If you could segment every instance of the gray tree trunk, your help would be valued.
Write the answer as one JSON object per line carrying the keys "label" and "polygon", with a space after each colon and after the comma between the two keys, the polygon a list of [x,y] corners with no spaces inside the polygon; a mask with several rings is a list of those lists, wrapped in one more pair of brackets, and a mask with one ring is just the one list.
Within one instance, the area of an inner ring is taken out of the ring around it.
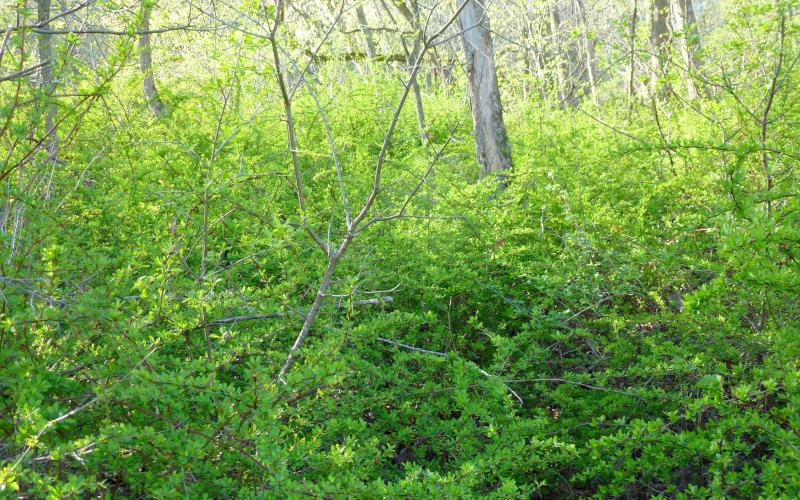
{"label": "gray tree trunk", "polygon": [[629,35],[629,48],[630,54],[629,67],[628,94],[627,92],[629,119],[632,115],[634,102],[636,96],[635,87],[636,36],[636,32],[638,17],[638,0],[634,0],[633,10],[631,17],[631,23]]}
{"label": "gray tree trunk", "polygon": [[597,86],[596,54],[594,41],[588,36],[589,28],[584,4],[582,0],[575,0],[575,5],[579,21],[581,25],[582,40],[585,52],[585,75],[587,84],[594,104],[599,104],[599,98],[596,86]]}
{"label": "gray tree trunk", "polygon": [[[140,69],[144,75],[143,84],[143,92],[152,113],[156,117],[160,117],[164,115],[165,109],[164,105],[158,93],[154,77],[152,66],[152,53],[150,43],[150,35],[146,33],[139,36]],[[140,29],[145,32],[150,29],[150,20],[153,4],[145,4],[142,14]]]}
{"label": "gray tree trunk", "polygon": [[671,42],[669,21],[670,13],[670,0],[651,0],[651,23],[650,40],[653,52],[652,61],[652,67],[653,75],[651,91],[655,94],[665,95],[667,91],[667,86],[659,86],[658,80],[666,75],[670,53],[670,46]]}
{"label": "gray tree trunk", "polygon": [[556,2],[549,10],[549,30],[548,34],[553,41],[554,52],[553,60],[555,67],[556,76],[560,105],[563,107],[567,105],[570,95],[567,70],[564,59],[564,53],[561,35],[561,22],[560,13]]}
{"label": "gray tree trunk", "polygon": [[687,34],[689,41],[691,59],[694,66],[699,68],[702,64],[702,61],[698,54],[701,47],[701,40],[699,28],[693,5],[693,0],[678,0],[679,2],[686,29],[689,29]]}
{"label": "gray tree trunk", "polygon": [[[406,42],[402,40],[403,47],[406,57],[408,73],[413,74],[417,60],[423,44],[422,35],[423,37],[422,29],[419,23],[418,7],[414,4],[414,10],[408,8],[404,0],[392,0],[395,6],[411,27],[415,32],[414,44],[411,50],[408,49]],[[414,98],[415,108],[418,124],[420,140],[423,145],[427,143],[429,139],[421,91],[418,78],[414,77],[410,82],[411,88]],[[416,74],[420,74],[417,70]]]}
{"label": "gray tree trunk", "polygon": [[[40,63],[45,63],[41,69],[41,88],[44,95],[45,105],[45,135],[44,144],[50,160],[54,160],[57,156],[58,150],[58,136],[57,125],[55,120],[57,112],[56,102],[52,101],[52,96],[55,84],[54,69],[55,64],[52,43],[52,34],[46,33],[41,33],[37,36],[38,46],[38,54]],[[49,28],[47,21],[51,18],[51,0],[37,0],[37,21],[42,28]]]}
{"label": "gray tree trunk", "polygon": [[362,5],[358,4],[356,7],[356,13],[360,29],[364,35],[367,53],[368,56],[371,60],[375,58],[376,54],[376,50],[372,35],[372,30],[368,26],[366,16]]}
{"label": "gray tree trunk", "polygon": [[474,125],[474,131],[478,161],[483,167],[484,173],[498,173],[510,169],[512,165],[510,147],[504,123],[502,105],[497,80],[489,22],[484,7],[479,0],[463,0],[467,4],[460,12],[458,17],[466,56],[466,65],[468,81],[468,88]]}
{"label": "gray tree trunk", "polygon": [[526,66],[535,76],[538,82],[538,89],[543,102],[547,102],[547,81],[544,68],[543,53],[543,49],[534,41],[538,39],[535,35],[536,30],[534,29],[532,16],[528,17],[529,13],[527,9],[522,14],[527,17],[524,23],[525,33],[531,45],[525,48],[525,52]]}
{"label": "gray tree trunk", "polygon": [[[412,90],[414,96],[415,110],[417,118],[420,138],[421,143],[424,145],[428,143],[429,139],[421,91],[418,78],[414,78],[411,82]],[[418,36],[411,51],[408,51],[404,44],[408,61],[409,73],[414,73],[414,67],[417,63],[421,64],[421,61],[417,61],[421,48],[422,39]]]}
{"label": "gray tree trunk", "polygon": [[430,72],[433,76],[434,81],[446,90],[450,83],[450,76],[443,64],[441,58],[437,49],[434,47],[429,51],[432,67],[432,71]]}

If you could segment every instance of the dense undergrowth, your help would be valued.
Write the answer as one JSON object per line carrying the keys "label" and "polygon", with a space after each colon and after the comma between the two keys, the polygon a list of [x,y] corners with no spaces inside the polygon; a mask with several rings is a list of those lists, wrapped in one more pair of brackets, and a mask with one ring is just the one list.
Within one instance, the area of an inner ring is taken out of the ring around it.
{"label": "dense undergrowth", "polygon": [[[66,153],[55,200],[27,197],[27,251],[2,257],[2,299],[0,347],[0,486],[33,496],[230,497],[604,497],[793,497],[800,494],[800,336],[800,221],[796,177],[798,100],[784,99],[770,141],[776,171],[787,171],[768,191],[761,179],[759,132],[730,95],[696,102],[697,110],[674,101],[661,106],[657,123],[647,105],[626,118],[624,102],[561,111],[541,102],[510,102],[506,111],[515,165],[502,191],[493,179],[478,179],[465,101],[445,94],[428,96],[432,142],[421,147],[411,109],[404,114],[387,166],[387,179],[375,212],[397,208],[444,142],[449,142],[404,218],[375,224],[359,237],[341,263],[330,296],[286,385],[274,381],[318,284],[325,260],[304,232],[288,172],[284,130],[272,115],[251,116],[218,95],[223,82],[200,89],[176,85],[166,96],[171,115],[154,121],[142,106],[110,123],[99,105],[80,118],[83,127]],[[365,198],[396,85],[343,82],[325,103],[353,201]],[[341,228],[339,195],[322,124],[308,95],[296,103],[311,224],[335,235]],[[706,116],[742,125],[735,138],[722,140]],[[274,313],[272,317],[214,324],[223,318]],[[211,362],[203,335],[208,322]],[[135,92],[121,85],[106,94]],[[358,302],[389,295],[377,305]]]}

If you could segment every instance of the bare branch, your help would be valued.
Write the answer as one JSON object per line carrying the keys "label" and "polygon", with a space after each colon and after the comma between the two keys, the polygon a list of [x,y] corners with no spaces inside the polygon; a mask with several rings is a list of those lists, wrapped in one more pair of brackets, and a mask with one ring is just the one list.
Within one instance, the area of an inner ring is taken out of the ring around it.
{"label": "bare branch", "polygon": [[276,8],[276,19],[268,37],[272,50],[276,76],[284,107],[290,153],[294,172],[296,192],[304,226],[307,232],[313,240],[323,251],[326,255],[330,256],[331,249],[308,224],[306,203],[303,185],[301,167],[298,152],[298,147],[292,110],[292,103],[281,68],[281,61],[276,38],[278,30],[282,21],[284,5],[283,0],[278,0]]}
{"label": "bare branch", "polygon": [[[359,213],[346,228],[346,233],[343,240],[336,251],[327,251],[328,262],[316,295],[305,321],[292,346],[285,362],[277,376],[278,381],[286,383],[285,376],[295,361],[298,351],[304,342],[318,313],[328,289],[331,285],[333,274],[340,259],[345,253],[358,232],[358,226],[367,216],[380,191],[382,171],[393,135],[406,100],[412,88],[412,85],[421,66],[420,62],[431,45],[457,18],[465,4],[462,4],[448,21],[432,36],[426,40],[419,54],[393,114],[389,125],[385,133],[380,152],[377,158],[373,182],[373,188]],[[271,38],[274,58],[276,63],[276,70],[279,74],[278,80],[288,116],[291,112],[291,104],[280,69],[278,50],[275,41],[275,35],[282,19],[284,0],[278,0],[276,11],[276,21],[271,33]],[[287,127],[290,131],[290,144],[293,139],[293,124],[287,117]],[[299,162],[294,163],[299,167]]]}
{"label": "bare branch", "polygon": [[374,217],[367,222],[358,229],[359,233],[374,223],[381,221],[387,221],[404,217],[407,208],[410,203],[417,194],[422,185],[429,176],[442,154],[453,138],[454,129],[451,132],[448,138],[441,148],[437,152],[434,147],[435,154],[427,169],[412,191],[406,198],[399,211],[392,215],[378,217]]}
{"label": "bare branch", "polygon": [[[378,336],[377,341],[384,344],[391,345],[416,352],[441,357],[446,357],[447,353],[429,350],[420,348],[379,337]],[[487,372],[476,365],[477,370],[486,377],[497,380],[504,385],[509,392],[516,398],[521,406],[524,404],[524,401],[517,392],[507,385],[507,383],[498,377]]]}
{"label": "bare branch", "polygon": [[5,75],[0,75],[0,82],[13,80],[24,77],[50,64],[50,60],[45,60],[33,66]]}

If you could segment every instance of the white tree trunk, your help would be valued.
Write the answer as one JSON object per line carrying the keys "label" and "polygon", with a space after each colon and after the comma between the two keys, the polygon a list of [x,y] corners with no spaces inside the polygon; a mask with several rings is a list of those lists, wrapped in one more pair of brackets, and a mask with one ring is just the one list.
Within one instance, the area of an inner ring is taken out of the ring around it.
{"label": "white tree trunk", "polygon": [[683,36],[680,42],[680,46],[683,63],[685,67],[685,76],[688,95],[690,99],[696,99],[700,94],[698,87],[694,79],[694,72],[703,64],[698,54],[700,47],[700,34],[697,25],[693,7],[692,0],[676,0],[677,6],[674,13],[675,20],[679,29],[683,32]]}

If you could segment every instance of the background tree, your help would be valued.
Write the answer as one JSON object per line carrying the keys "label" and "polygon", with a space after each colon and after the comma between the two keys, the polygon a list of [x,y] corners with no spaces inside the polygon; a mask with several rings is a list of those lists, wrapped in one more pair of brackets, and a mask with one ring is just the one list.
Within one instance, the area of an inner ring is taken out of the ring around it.
{"label": "background tree", "polygon": [[363,34],[368,57],[373,60],[376,57],[377,53],[373,39],[372,32],[367,21],[366,15],[362,5],[358,4],[355,8],[359,25],[359,28]]}
{"label": "background tree", "polygon": [[[423,38],[424,34],[420,19],[420,8],[417,0],[411,0],[411,6],[406,5],[406,0],[392,0],[392,3],[406,22],[412,34],[413,40],[410,48],[404,37],[400,38],[405,58],[408,73],[415,75],[410,82],[413,95],[421,144],[426,144],[429,140],[422,95],[419,82],[416,76],[418,72],[416,66],[423,63],[419,56],[424,43]],[[387,11],[392,19],[391,12]]]}
{"label": "background tree", "polygon": [[143,76],[143,92],[151,111],[155,117],[162,117],[166,109],[158,93],[153,72],[152,61],[152,52],[150,44],[150,19],[155,3],[147,0],[142,4],[139,44],[139,54],[140,66]]}
{"label": "background tree", "polygon": [[564,48],[561,17],[558,1],[556,1],[549,7],[549,28],[548,35],[552,40],[552,59],[555,70],[559,100],[561,106],[566,106],[572,98],[573,95],[568,70],[570,62]]}
{"label": "background tree", "polygon": [[667,83],[663,81],[666,76],[668,65],[670,59],[671,37],[671,30],[669,20],[671,16],[671,5],[669,0],[651,0],[650,19],[651,23],[650,32],[650,39],[652,51],[651,62],[652,69],[651,92],[658,93],[663,96],[669,92]]}
{"label": "background tree", "polygon": [[581,35],[582,47],[584,54],[584,67],[583,72],[588,88],[588,92],[595,104],[599,104],[599,96],[597,86],[598,83],[597,78],[596,55],[594,38],[590,36],[590,27],[587,18],[586,8],[583,0],[574,0],[574,5]]}
{"label": "background tree", "polygon": [[680,45],[682,60],[685,70],[685,76],[687,92],[690,99],[696,99],[699,95],[698,85],[696,79],[696,72],[702,67],[702,59],[699,55],[702,48],[699,29],[694,11],[692,0],[675,0],[675,4],[673,8],[674,16],[676,20],[676,25],[681,32]]}
{"label": "background tree", "polygon": [[54,68],[56,64],[52,41],[53,35],[48,33],[51,17],[51,0],[37,0],[37,26],[41,29],[37,37],[41,84],[41,89],[45,120],[43,133],[45,148],[50,160],[55,160],[58,153],[58,131],[56,121],[57,105],[53,96],[55,85]]}
{"label": "background tree", "polygon": [[498,174],[511,168],[511,152],[503,118],[503,110],[497,81],[489,20],[483,5],[479,0],[464,0],[458,18],[466,59],[466,70],[473,121],[476,150],[479,162],[486,174]]}

